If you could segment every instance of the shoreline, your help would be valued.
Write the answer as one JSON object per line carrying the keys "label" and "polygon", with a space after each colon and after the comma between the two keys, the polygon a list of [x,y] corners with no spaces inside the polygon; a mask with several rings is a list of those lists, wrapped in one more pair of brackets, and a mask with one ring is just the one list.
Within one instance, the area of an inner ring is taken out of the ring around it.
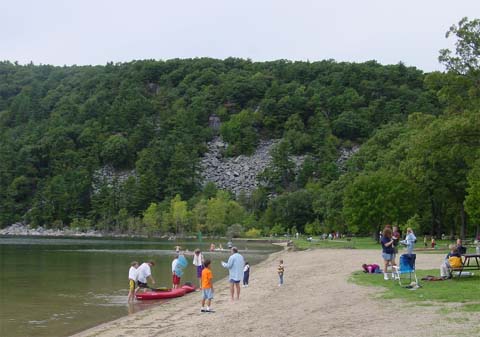
{"label": "shoreline", "polygon": [[[231,301],[226,277],[214,282],[215,293],[212,306],[216,313],[200,313],[201,295],[197,292],[77,333],[72,337],[114,337],[125,336],[148,337],[205,337],[242,336],[246,337],[320,336],[366,337],[377,336],[409,337],[424,336],[427,331],[432,336],[458,336],[459,331],[466,335],[475,335],[478,331],[476,314],[455,310],[455,303],[428,303],[415,305],[405,300],[383,300],[378,297],[379,288],[356,285],[348,281],[351,273],[360,269],[362,263],[378,263],[381,258],[378,250],[351,250],[323,249],[296,251],[283,250],[271,254],[263,261],[252,267],[249,288],[241,288],[240,301]],[[417,269],[427,269],[438,268],[440,261],[438,255],[420,253],[417,259]],[[280,258],[285,261],[285,285],[279,288],[276,270]],[[449,309],[448,320],[441,309]],[[404,329],[408,321],[408,332]]]}
{"label": "shoreline", "polygon": [[[177,304],[180,306],[186,304],[187,299],[189,304],[192,297],[195,297],[199,305],[201,299],[194,294],[201,294],[201,292],[192,292],[181,297],[170,299],[151,307],[147,309],[137,311],[118,318],[114,320],[105,322],[87,329],[78,332],[69,337],[90,337],[96,336],[104,330],[109,330],[113,327],[131,317],[141,316],[142,314],[157,310],[168,305],[170,302],[175,301],[171,304]],[[253,264],[252,267],[256,267],[261,265],[271,259],[286,252],[288,249],[286,242],[272,242],[273,245],[284,246],[283,250],[268,254],[267,258],[257,264]],[[228,280],[228,275],[223,278],[213,282],[216,298],[218,291],[217,289],[222,289],[221,284],[226,285]],[[215,307],[215,297],[212,301],[212,307]],[[224,286],[223,292],[228,291],[228,289]],[[241,295],[245,288],[241,287]],[[136,303],[140,303],[144,301],[136,300]],[[126,304],[128,305],[134,305],[133,304]]]}
{"label": "shoreline", "polygon": [[[123,238],[128,239],[156,239],[168,241],[179,241],[193,239],[197,239],[197,236],[173,237],[169,235],[155,236],[150,236],[142,234],[122,234],[111,232],[107,233],[96,230],[90,230],[84,232],[67,228],[61,229],[45,229],[42,227],[32,228],[28,225],[21,224],[17,223],[4,228],[0,230],[0,237],[14,238],[17,237],[34,237],[57,238],[94,238],[115,239],[119,239]],[[235,241],[246,242],[271,243],[280,243],[287,242],[289,238],[258,238],[234,238]],[[206,236],[202,238],[215,240],[222,239],[229,240],[225,237],[213,238]]]}

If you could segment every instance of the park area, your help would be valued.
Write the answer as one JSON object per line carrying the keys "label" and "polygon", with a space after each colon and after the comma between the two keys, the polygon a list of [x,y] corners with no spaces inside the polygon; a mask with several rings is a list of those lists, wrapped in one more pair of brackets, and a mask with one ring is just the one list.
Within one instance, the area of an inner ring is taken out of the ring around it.
{"label": "park area", "polygon": [[[372,247],[362,248],[313,248],[299,249],[293,248],[272,254],[268,259],[252,267],[250,287],[242,290],[241,299],[232,303],[229,299],[227,279],[219,280],[215,283],[215,297],[213,302],[216,312],[204,315],[199,312],[200,295],[194,294],[171,304],[162,305],[146,312],[141,312],[86,331],[78,335],[82,337],[93,336],[118,336],[133,333],[138,336],[286,336],[426,336],[476,336],[480,334],[478,319],[480,308],[480,272],[471,277],[458,278],[437,282],[420,281],[421,288],[405,289],[393,280],[385,281],[380,274],[366,274],[361,271],[363,263],[381,262],[380,248],[371,242]],[[418,252],[416,265],[419,278],[425,275],[438,275],[438,268],[444,257],[443,251],[438,253]],[[280,258],[285,262],[285,286],[277,287],[276,267]],[[307,242],[296,242],[300,245],[315,244]],[[361,243],[367,245],[368,239]]]}

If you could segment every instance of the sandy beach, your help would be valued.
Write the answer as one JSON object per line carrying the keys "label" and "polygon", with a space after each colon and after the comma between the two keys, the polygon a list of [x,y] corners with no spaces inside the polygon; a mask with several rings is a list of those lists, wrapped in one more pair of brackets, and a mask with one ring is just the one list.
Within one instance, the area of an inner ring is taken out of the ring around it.
{"label": "sandy beach", "polygon": [[[380,288],[359,286],[348,281],[350,274],[360,269],[362,263],[377,263],[381,261],[380,250],[354,250],[320,249],[292,252],[284,251],[273,254],[265,261],[252,267],[249,288],[242,288],[240,301],[230,302],[227,279],[219,280],[214,284],[215,296],[212,307],[216,313],[200,313],[201,294],[197,292],[148,310],[142,311],[79,333],[74,337],[166,336],[178,337],[207,336],[256,336],[387,336],[391,337],[438,336],[476,336],[479,332],[478,314],[459,311],[447,315],[440,312],[442,308],[455,306],[454,304],[434,303],[424,303],[417,305],[401,300],[387,300],[375,298]],[[443,256],[436,254],[425,254],[419,253],[417,257],[417,269],[438,269]],[[276,269],[279,258],[285,259],[285,286],[278,287]]]}

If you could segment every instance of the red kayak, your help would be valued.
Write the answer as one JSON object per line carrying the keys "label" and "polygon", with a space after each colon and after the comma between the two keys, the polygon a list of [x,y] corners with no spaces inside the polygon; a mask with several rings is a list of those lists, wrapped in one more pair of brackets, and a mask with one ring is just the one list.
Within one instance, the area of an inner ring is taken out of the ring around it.
{"label": "red kayak", "polygon": [[171,289],[164,291],[152,291],[140,292],[136,294],[136,298],[139,300],[146,300],[163,299],[167,299],[184,296],[187,293],[195,291],[195,287],[186,285],[184,285],[180,288],[175,289]]}

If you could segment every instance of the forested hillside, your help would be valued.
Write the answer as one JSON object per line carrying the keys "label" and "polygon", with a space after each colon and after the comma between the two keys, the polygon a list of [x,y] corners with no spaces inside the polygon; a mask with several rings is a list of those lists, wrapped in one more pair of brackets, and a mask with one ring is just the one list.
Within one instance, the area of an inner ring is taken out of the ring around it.
{"label": "forested hillside", "polygon": [[[2,227],[23,220],[34,226],[94,228],[119,231],[157,233],[199,231],[219,234],[244,232],[252,236],[298,230],[313,234],[331,230],[367,234],[387,223],[408,224],[425,233],[473,233],[479,221],[480,178],[479,145],[480,136],[478,63],[461,70],[456,56],[444,52],[442,61],[450,67],[447,73],[425,74],[420,70],[402,64],[385,66],[372,61],[364,63],[340,63],[330,60],[318,62],[256,62],[240,59],[196,59],[159,61],[149,60],[101,66],[76,66],[20,65],[7,62],[0,62],[0,223]],[[272,153],[273,163],[261,176],[263,187],[250,194],[233,195],[201,181],[199,162],[215,132],[209,125],[209,117],[217,115],[222,123],[219,133],[228,144],[225,155],[251,154],[261,139],[282,139]],[[340,148],[362,145],[359,152],[341,170],[336,163]],[[296,173],[290,155],[307,155],[303,167]],[[457,30],[476,27],[477,21],[465,22]],[[116,174],[109,176],[100,173],[110,169]]]}

